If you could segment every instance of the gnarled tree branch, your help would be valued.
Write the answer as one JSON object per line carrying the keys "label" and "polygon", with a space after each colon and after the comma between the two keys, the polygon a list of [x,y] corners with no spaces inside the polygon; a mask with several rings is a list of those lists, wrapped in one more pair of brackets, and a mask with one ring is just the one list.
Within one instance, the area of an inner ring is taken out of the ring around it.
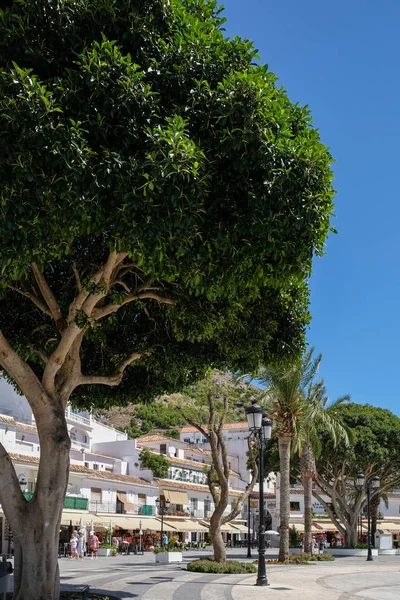
{"label": "gnarled tree branch", "polygon": [[52,317],[52,315],[50,311],[47,307],[44,302],[43,302],[32,292],[31,292],[24,290],[19,289],[13,286],[9,285],[9,289],[13,290],[21,295],[26,297],[31,300],[36,307],[49,316]]}
{"label": "gnarled tree branch", "polygon": [[18,354],[14,351],[0,330],[0,363],[7,372],[15,381],[21,390],[27,398],[29,403],[34,411],[42,406],[47,400],[45,392],[43,387],[39,380],[28,364],[21,359]]}
{"label": "gnarled tree branch", "polygon": [[[18,523],[26,502],[23,496],[13,464],[4,446],[0,442],[0,479],[1,483],[0,490],[0,502],[8,518],[11,519],[11,525],[14,531],[17,529]],[[13,517],[15,518],[15,522],[13,522]]]}
{"label": "gnarled tree branch", "polygon": [[134,352],[129,356],[125,360],[121,362],[114,374],[110,376],[84,375],[80,377],[78,385],[86,385],[97,384],[111,386],[115,386],[120,384],[122,380],[124,372],[126,367],[135,361],[143,357],[142,353]]}
{"label": "gnarled tree branch", "polygon": [[144,291],[137,293],[135,292],[127,295],[121,303],[117,304],[109,304],[103,307],[93,309],[92,317],[94,320],[98,320],[104,317],[116,312],[123,306],[127,304],[135,301],[149,299],[153,299],[161,304],[165,304],[172,305],[176,302],[172,299],[163,297],[151,291]]}
{"label": "gnarled tree branch", "polygon": [[38,285],[41,293],[46,303],[53,318],[60,327],[64,319],[61,310],[49,285],[45,277],[41,271],[36,263],[32,263],[31,267],[35,278]]}

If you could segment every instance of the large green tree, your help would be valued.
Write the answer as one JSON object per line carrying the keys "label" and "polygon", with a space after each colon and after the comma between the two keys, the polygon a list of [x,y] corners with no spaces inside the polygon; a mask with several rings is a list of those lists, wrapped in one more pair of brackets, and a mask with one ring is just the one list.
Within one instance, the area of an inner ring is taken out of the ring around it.
{"label": "large green tree", "polygon": [[312,126],[308,110],[292,103],[266,67],[255,64],[256,52],[248,40],[225,38],[220,10],[212,0],[18,0],[0,10],[0,240],[0,362],[4,374],[26,395],[40,431],[41,455],[36,490],[31,502],[24,501],[7,451],[0,446],[0,501],[15,534],[15,598],[22,600],[58,598],[57,542],[64,495],[67,486],[70,442],[63,409],[71,398],[79,405],[102,407],[178,389],[202,376],[210,363],[232,369],[254,370],[258,363],[289,359],[303,349],[305,327],[309,319],[307,282],[313,254],[322,252],[332,210],[331,157]]}
{"label": "large green tree", "polygon": [[237,517],[240,513],[243,505],[254,488],[259,474],[256,445],[255,441],[250,434],[248,440],[248,459],[249,470],[251,474],[247,486],[231,505],[230,510],[226,513],[229,501],[229,483],[231,472],[229,465],[229,457],[224,428],[229,416],[235,413],[243,419],[243,403],[248,404],[250,399],[260,395],[260,390],[242,382],[238,382],[233,377],[222,385],[218,384],[217,373],[214,372],[214,377],[209,377],[186,389],[183,393],[171,396],[171,401],[188,424],[196,428],[208,442],[211,454],[211,463],[207,471],[207,482],[214,505],[214,511],[210,518],[209,526],[215,561],[221,563],[226,562],[226,549],[221,530],[222,526]]}
{"label": "large green tree", "polygon": [[345,536],[346,544],[353,547],[357,541],[357,527],[360,510],[366,505],[366,488],[359,490],[355,485],[357,473],[364,472],[367,484],[373,475],[379,475],[381,483],[380,489],[371,491],[371,499],[373,503],[376,496],[381,496],[400,485],[400,455],[398,449],[398,441],[400,437],[400,419],[388,410],[368,405],[351,403],[336,406],[332,409],[336,418],[341,420],[352,433],[349,447],[340,444],[334,449],[332,438],[321,428],[321,453],[316,460],[317,474],[315,479],[320,489],[329,497],[328,501],[314,489],[313,494],[323,504],[335,523],[339,531]]}

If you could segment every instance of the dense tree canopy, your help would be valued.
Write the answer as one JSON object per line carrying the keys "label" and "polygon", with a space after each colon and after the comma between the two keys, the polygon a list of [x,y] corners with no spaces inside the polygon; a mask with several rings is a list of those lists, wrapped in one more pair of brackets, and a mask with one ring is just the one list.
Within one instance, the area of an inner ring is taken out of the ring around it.
{"label": "dense tree canopy", "polygon": [[346,535],[346,541],[352,546],[356,541],[358,515],[362,507],[366,504],[366,489],[358,490],[355,486],[356,475],[360,472],[364,473],[368,483],[373,475],[380,476],[380,489],[373,492],[373,496],[390,491],[400,485],[400,457],[398,449],[398,441],[400,437],[400,419],[388,410],[374,406],[349,403],[334,407],[335,416],[349,428],[351,435],[350,446],[340,445],[335,448],[331,438],[321,431],[321,452],[317,459],[317,474],[316,481],[319,487],[330,497],[331,503],[326,503],[314,490],[314,495],[322,502]]}
{"label": "dense tree canopy", "polygon": [[62,504],[67,487],[70,442],[65,417],[66,402],[104,407],[110,402],[130,402],[184,387],[202,376],[210,366],[253,371],[260,362],[282,361],[299,354],[304,345],[304,330],[309,320],[307,283],[314,254],[322,253],[332,210],[331,158],[313,126],[307,109],[292,103],[266,67],[255,64],[256,52],[250,41],[224,37],[221,13],[213,0],[18,0],[4,4],[0,10],[0,303],[0,366],[28,398],[35,416],[42,448],[35,496],[26,504],[8,454],[0,443],[0,501],[15,534],[16,570],[14,595],[19,600],[55,599],[58,595],[57,545]]}
{"label": "dense tree canopy", "polygon": [[[22,0],[0,13],[0,98],[2,133],[0,139],[1,329],[14,348],[41,375],[44,359],[56,349],[68,308],[81,288],[99,292],[92,275],[105,264],[110,249],[128,253],[98,305],[95,319],[78,310],[73,319],[88,328],[81,348],[82,370],[87,374],[110,375],[133,350],[141,354],[141,360],[126,371],[120,388],[76,388],[74,400],[101,405],[112,399],[152,396],[160,391],[176,389],[202,375],[207,364],[253,369],[257,363],[298,354],[304,343],[304,327],[309,320],[307,283],[313,254],[322,252],[332,209],[331,158],[312,126],[308,110],[292,103],[267,67],[255,64],[256,52],[249,40],[225,38],[221,13],[213,0],[86,1]],[[59,307],[55,320],[44,300],[33,262],[46,278]],[[105,304],[115,309],[100,313]]]}

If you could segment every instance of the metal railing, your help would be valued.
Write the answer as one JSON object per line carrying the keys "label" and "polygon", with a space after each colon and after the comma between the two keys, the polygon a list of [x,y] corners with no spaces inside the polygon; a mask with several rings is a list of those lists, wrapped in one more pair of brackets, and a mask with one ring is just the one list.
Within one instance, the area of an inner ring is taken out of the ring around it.
{"label": "metal railing", "polygon": [[72,412],[68,407],[65,411],[65,416],[71,420],[91,426],[91,420],[87,418]]}
{"label": "metal railing", "polygon": [[156,513],[156,507],[152,505],[125,504],[118,502],[107,502],[89,501],[89,510],[94,512],[133,515],[137,515],[154,516]]}
{"label": "metal railing", "polygon": [[190,509],[190,516],[198,518],[204,518],[204,511],[199,509]]}
{"label": "metal railing", "polygon": [[71,437],[71,442],[73,446],[77,446],[85,448],[90,449],[90,444],[86,442],[78,440],[72,439]]}

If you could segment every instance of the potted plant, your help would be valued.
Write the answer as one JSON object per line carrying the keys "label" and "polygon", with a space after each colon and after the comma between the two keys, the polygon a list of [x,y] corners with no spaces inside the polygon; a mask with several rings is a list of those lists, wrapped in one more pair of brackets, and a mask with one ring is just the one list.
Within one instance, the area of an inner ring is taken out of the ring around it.
{"label": "potted plant", "polygon": [[166,548],[161,547],[154,549],[155,561],[157,563],[173,563],[182,562],[182,552],[180,548],[175,548],[175,544],[179,539],[175,536],[170,538],[170,539]]}
{"label": "potted plant", "polygon": [[98,556],[116,556],[118,548],[116,545],[108,544],[109,543],[104,543],[100,545],[98,552]]}

